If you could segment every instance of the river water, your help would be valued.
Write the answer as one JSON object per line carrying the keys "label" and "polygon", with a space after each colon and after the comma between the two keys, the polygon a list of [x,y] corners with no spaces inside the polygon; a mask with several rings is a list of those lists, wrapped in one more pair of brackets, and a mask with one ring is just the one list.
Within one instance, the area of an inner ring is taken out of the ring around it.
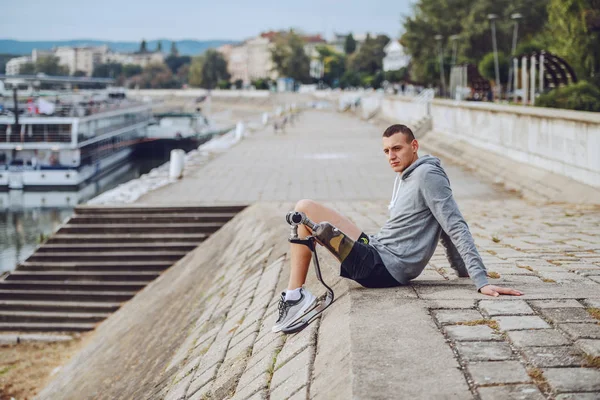
{"label": "river water", "polygon": [[16,191],[0,192],[0,275],[5,271],[13,271],[18,263],[23,261],[31,255],[44,235],[48,235],[64,221],[72,215],[73,209],[77,204],[84,203],[90,199],[125,182],[136,178],[167,161],[166,159],[143,159],[131,161],[100,180],[74,191],[37,192],[33,191]]}

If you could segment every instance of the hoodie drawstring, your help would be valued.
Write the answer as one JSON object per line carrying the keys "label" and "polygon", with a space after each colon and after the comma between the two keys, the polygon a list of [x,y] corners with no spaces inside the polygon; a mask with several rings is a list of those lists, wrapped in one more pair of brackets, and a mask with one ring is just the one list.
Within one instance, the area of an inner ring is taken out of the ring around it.
{"label": "hoodie drawstring", "polygon": [[402,182],[401,175],[397,173],[394,183],[392,197],[390,202],[388,206],[388,210],[392,209],[396,201],[399,196],[399,192]]}

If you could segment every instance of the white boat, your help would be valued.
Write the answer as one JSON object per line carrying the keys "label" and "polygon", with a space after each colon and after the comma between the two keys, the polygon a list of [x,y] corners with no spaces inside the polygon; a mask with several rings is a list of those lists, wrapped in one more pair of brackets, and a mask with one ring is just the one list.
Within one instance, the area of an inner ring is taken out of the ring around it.
{"label": "white boat", "polygon": [[51,97],[40,97],[34,101],[29,100],[19,106],[18,124],[11,101],[4,95],[4,110],[0,117],[0,189],[49,189],[78,187],[93,178],[98,178],[123,164],[129,157],[137,143],[145,137],[148,124],[152,117],[150,104],[131,101],[125,98],[122,91],[106,88],[101,90],[70,92],[61,92]]}

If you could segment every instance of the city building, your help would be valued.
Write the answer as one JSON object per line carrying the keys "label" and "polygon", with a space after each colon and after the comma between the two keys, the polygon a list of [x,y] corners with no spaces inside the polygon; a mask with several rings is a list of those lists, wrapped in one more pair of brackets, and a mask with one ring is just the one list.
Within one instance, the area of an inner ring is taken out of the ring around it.
{"label": "city building", "polygon": [[70,75],[72,75],[77,71],[83,71],[87,76],[91,76],[95,66],[103,63],[104,57],[108,52],[108,46],[104,45],[105,46],[91,47],[59,47],[54,50],[54,54],[59,60],[59,64],[67,67]]}
{"label": "city building", "polygon": [[406,54],[402,45],[396,40],[391,40],[383,49],[386,55],[383,59],[383,71],[396,71],[402,68],[407,67],[410,61],[410,56]]}
{"label": "city building", "polygon": [[25,64],[33,62],[32,58],[28,56],[24,56],[22,57],[18,57],[10,59],[6,64],[5,71],[6,75],[16,75],[20,74],[21,68]]}
{"label": "city building", "polygon": [[130,53],[108,52],[104,54],[102,63],[118,63],[123,65],[128,64],[138,65],[143,68],[150,64],[156,63],[160,64],[164,63],[165,59],[165,54],[161,52],[156,51],[154,52],[140,52]]}

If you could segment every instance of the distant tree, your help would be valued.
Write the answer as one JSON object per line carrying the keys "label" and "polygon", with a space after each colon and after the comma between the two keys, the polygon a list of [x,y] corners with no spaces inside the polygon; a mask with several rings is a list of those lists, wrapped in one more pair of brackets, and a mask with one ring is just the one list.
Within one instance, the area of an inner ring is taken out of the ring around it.
{"label": "distant tree", "polygon": [[141,53],[147,53],[147,44],[145,40],[142,40],[139,51]]}
{"label": "distant tree", "polygon": [[230,75],[227,70],[227,64],[222,54],[213,49],[209,49],[201,56],[194,58],[190,67],[189,76],[189,83],[193,86],[198,86],[207,89],[214,89],[221,80],[230,80]]}
{"label": "distant tree", "polygon": [[278,36],[275,40],[275,45],[271,50],[271,56],[274,68],[281,76],[290,77],[299,82],[308,83],[310,80],[310,59],[306,54],[304,50],[304,43],[301,37],[292,31]]}
{"label": "distant tree", "polygon": [[574,68],[579,80],[587,79],[600,81],[600,34],[600,3],[596,0],[550,0],[548,7],[548,32],[552,39],[549,48],[552,52],[564,58]]}
{"label": "distant tree", "polygon": [[19,74],[26,75],[32,75],[36,73],[36,65],[33,63],[29,62],[20,66],[19,70]]}
{"label": "distant tree", "polygon": [[352,33],[351,33],[346,36],[344,44],[344,52],[348,55],[352,54],[355,52],[357,45],[356,41],[353,36]]}
{"label": "distant tree", "polygon": [[162,41],[159,40],[157,43],[156,53],[157,52],[162,52]]}
{"label": "distant tree", "polygon": [[181,83],[174,76],[168,67],[161,63],[154,63],[146,66],[143,70],[141,74],[132,77],[129,82],[130,87],[151,88],[165,89],[170,88],[177,88],[181,87]]}
{"label": "distant tree", "polygon": [[339,85],[339,81],[346,71],[346,58],[343,54],[339,53],[327,46],[317,46],[316,49],[319,55],[319,60],[323,63],[324,69],[324,74],[321,80],[327,85],[331,87],[335,87]]}
{"label": "distant tree", "polygon": [[170,68],[173,73],[177,73],[181,66],[185,64],[190,64],[191,62],[191,57],[187,56],[179,56],[170,54],[165,60],[165,62],[169,68]]}
{"label": "distant tree", "polygon": [[179,52],[176,44],[175,41],[173,41],[171,42],[170,55],[173,56],[178,56],[179,54]]}
{"label": "distant tree", "polygon": [[402,67],[401,69],[393,71],[389,71],[385,72],[385,80],[386,80],[392,83],[398,83],[404,80],[408,80],[408,68],[406,67]]}
{"label": "distant tree", "polygon": [[116,78],[120,76],[124,67],[119,63],[107,63],[105,64],[101,64],[96,66],[93,71],[92,74],[93,77],[106,78]]}
{"label": "distant tree", "polygon": [[260,78],[251,82],[252,85],[258,90],[268,90],[269,88],[269,84],[270,80],[268,78],[266,79],[260,79]]}
{"label": "distant tree", "polygon": [[83,77],[87,76],[86,72],[80,70],[76,70],[73,74],[72,76],[75,77]]}
{"label": "distant tree", "polygon": [[47,75],[56,76],[64,76],[69,74],[68,68],[59,64],[59,59],[54,56],[43,56],[38,59],[35,67],[36,73],[43,73]]}
{"label": "distant tree", "polygon": [[191,65],[192,64],[188,63],[183,65],[178,69],[176,74],[178,79],[183,83],[188,83],[189,77],[190,67]]}
{"label": "distant tree", "polygon": [[382,70],[383,64],[383,59],[385,56],[384,48],[390,40],[386,35],[379,35],[372,39],[370,35],[367,35],[363,44],[358,51],[349,58],[349,68],[355,71],[373,76],[379,71]]}
{"label": "distant tree", "polygon": [[237,79],[236,81],[235,79],[233,86],[237,89],[242,89],[243,85],[243,80],[239,79]]}
{"label": "distant tree", "polygon": [[142,73],[143,69],[140,65],[132,64],[126,64],[122,66],[122,74],[127,78],[129,78],[139,74]]}

